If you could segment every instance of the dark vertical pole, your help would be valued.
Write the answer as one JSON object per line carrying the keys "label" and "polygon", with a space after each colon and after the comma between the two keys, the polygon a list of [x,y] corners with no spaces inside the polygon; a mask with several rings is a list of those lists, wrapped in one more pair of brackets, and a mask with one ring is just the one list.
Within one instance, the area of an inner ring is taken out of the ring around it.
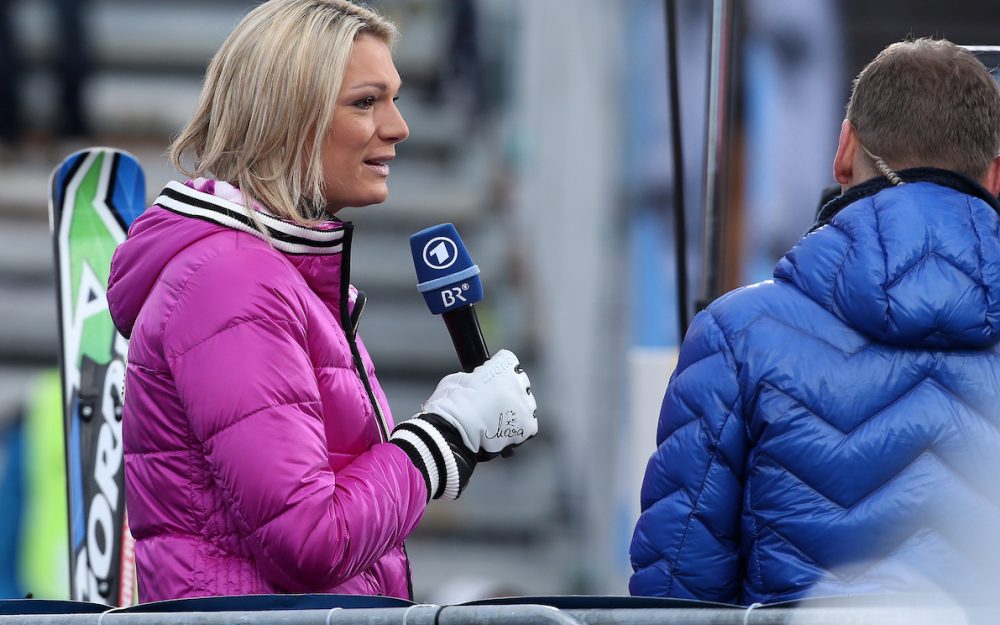
{"label": "dark vertical pole", "polygon": [[697,307],[701,310],[721,294],[722,276],[722,232],[726,182],[725,171],[725,146],[728,133],[729,95],[729,81],[732,33],[732,11],[730,0],[713,0],[710,47],[706,141],[704,213],[704,240],[702,254],[702,287]]}
{"label": "dark vertical pole", "polygon": [[87,117],[84,108],[83,89],[90,70],[90,53],[87,43],[84,0],[56,0],[55,6],[59,38],[55,72],[58,78],[60,91],[59,112],[55,124],[56,134],[61,137],[82,137],[88,133]]}
{"label": "dark vertical pole", "polygon": [[19,42],[14,39],[14,27],[13,22],[15,9],[13,0],[0,0],[0,74],[2,78],[0,82],[0,144],[9,143],[12,147],[21,137],[20,116],[21,111],[19,89],[23,86],[20,81],[21,63],[17,48]]}
{"label": "dark vertical pole", "polygon": [[688,327],[688,285],[684,179],[684,158],[681,130],[681,116],[679,90],[676,4],[679,0],[665,0],[666,32],[668,71],[668,98],[670,110],[670,125],[672,142],[674,225],[679,333],[678,340],[682,340]]}

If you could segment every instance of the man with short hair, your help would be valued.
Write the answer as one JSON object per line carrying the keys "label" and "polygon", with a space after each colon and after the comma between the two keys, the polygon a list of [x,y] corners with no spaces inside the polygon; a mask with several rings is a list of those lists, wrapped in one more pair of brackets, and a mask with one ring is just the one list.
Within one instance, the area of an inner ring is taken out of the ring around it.
{"label": "man with short hair", "polygon": [[680,597],[744,604],[773,602],[810,596],[937,590],[960,592],[998,570],[1000,547],[987,539],[1000,532],[1000,215],[1000,89],[978,59],[949,41],[923,39],[889,45],[857,77],[833,164],[843,193],[823,207],[817,225],[778,263],[772,280],[728,293],[698,315],[689,329],[662,406],[656,441],[642,487],[642,511],[632,542],[631,594]]}

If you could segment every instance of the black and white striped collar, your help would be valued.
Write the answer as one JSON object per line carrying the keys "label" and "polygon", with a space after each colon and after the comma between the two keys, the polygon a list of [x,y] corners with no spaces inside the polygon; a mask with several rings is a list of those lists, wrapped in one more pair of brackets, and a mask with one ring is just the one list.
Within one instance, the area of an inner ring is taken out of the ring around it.
{"label": "black and white striped collar", "polygon": [[257,221],[267,230],[267,235],[260,231],[252,219],[247,215],[245,207],[237,203],[197,190],[177,181],[170,181],[156,200],[155,204],[175,213],[200,219],[248,233],[270,242],[277,250],[290,254],[317,255],[342,253],[345,230],[342,226],[335,229],[315,229],[291,223],[260,211],[256,212]]}

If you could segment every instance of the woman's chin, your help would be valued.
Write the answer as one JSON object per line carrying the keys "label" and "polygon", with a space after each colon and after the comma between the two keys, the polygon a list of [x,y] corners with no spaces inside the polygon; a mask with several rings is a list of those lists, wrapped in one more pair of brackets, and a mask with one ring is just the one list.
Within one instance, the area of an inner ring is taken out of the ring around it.
{"label": "woman's chin", "polygon": [[349,199],[338,198],[329,201],[327,212],[334,214],[343,208],[360,208],[380,204],[386,201],[388,197],[388,191],[384,190],[380,192],[375,192],[357,196]]}

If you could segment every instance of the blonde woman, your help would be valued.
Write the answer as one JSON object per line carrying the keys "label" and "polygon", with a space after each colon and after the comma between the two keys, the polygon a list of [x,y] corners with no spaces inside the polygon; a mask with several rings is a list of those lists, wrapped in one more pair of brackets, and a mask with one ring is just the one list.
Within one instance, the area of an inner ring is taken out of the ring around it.
{"label": "blonde woman", "polygon": [[[529,382],[513,353],[502,351],[473,373],[446,376],[418,415],[395,426],[357,327],[365,298],[348,281],[352,226],[333,217],[340,208],[384,202],[390,163],[409,130],[395,103],[401,82],[390,55],[396,27],[373,11],[343,0],[270,0],[246,15],[211,62],[198,110],[171,147],[172,162],[191,179],[168,184],[154,205],[137,220],[113,259],[109,301],[117,328],[130,339],[123,427],[129,521],[134,536],[140,591],[143,601],[213,595],[326,592],[411,597],[410,570],[402,542],[414,530],[430,498],[456,498],[465,486],[477,461],[534,436],[537,428]],[[499,438],[487,428],[508,411],[519,424]],[[181,161],[189,154],[195,164],[189,170]]]}

